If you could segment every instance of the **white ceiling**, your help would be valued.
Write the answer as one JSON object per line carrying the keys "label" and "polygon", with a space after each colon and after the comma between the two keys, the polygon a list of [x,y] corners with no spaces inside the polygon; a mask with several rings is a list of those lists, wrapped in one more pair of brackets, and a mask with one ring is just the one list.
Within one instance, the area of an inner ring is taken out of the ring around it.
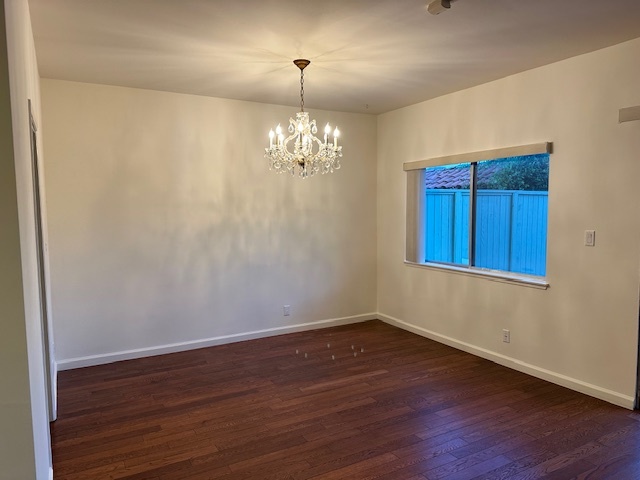
{"label": "white ceiling", "polygon": [[299,104],[299,71],[291,61],[296,58],[309,58],[312,63],[305,71],[305,103],[306,107],[351,112],[382,113],[549,63],[640,37],[640,0],[457,0],[449,10],[437,16],[427,14],[424,0],[29,0],[41,77],[169,91],[294,106]]}

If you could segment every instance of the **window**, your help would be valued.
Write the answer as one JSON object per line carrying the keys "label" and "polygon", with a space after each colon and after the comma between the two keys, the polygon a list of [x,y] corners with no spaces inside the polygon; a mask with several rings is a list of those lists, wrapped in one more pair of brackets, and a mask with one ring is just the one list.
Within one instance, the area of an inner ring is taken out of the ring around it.
{"label": "window", "polygon": [[446,265],[480,271],[503,272],[536,276],[546,276],[547,215],[550,143],[454,156],[404,164],[408,174],[407,261],[414,263]]}

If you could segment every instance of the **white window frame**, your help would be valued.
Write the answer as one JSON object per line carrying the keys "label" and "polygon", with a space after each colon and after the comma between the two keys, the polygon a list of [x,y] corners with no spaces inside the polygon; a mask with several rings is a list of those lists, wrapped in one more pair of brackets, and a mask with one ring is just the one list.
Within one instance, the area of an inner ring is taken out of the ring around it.
{"label": "white window frame", "polygon": [[405,263],[409,266],[484,278],[494,281],[521,285],[535,288],[546,289],[550,287],[546,278],[531,276],[510,272],[484,269],[473,266],[463,266],[444,264],[424,261],[425,255],[425,230],[424,226],[425,218],[425,169],[431,167],[455,164],[495,160],[511,157],[541,154],[552,154],[552,142],[539,143],[438,157],[423,160],[403,163],[403,170],[407,172],[406,235]]}

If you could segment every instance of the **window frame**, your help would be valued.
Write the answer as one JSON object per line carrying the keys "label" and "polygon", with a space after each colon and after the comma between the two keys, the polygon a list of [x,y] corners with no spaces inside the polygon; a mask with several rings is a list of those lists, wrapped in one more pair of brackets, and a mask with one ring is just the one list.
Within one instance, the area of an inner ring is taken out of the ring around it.
{"label": "window frame", "polygon": [[[552,142],[539,143],[474,152],[432,158],[424,160],[403,163],[403,169],[407,174],[406,233],[405,258],[404,263],[410,266],[484,278],[494,281],[515,284],[543,289],[550,288],[546,277],[529,275],[513,272],[494,270],[473,266],[475,253],[471,248],[469,252],[470,266],[431,262],[425,262],[425,169],[431,167],[464,163],[471,163],[471,178],[470,193],[473,189],[476,177],[475,163],[485,161],[498,160],[510,157],[544,154],[551,154],[553,149]],[[471,220],[469,236],[475,235],[475,211],[470,216]],[[475,202],[470,197],[470,210],[475,207]]]}

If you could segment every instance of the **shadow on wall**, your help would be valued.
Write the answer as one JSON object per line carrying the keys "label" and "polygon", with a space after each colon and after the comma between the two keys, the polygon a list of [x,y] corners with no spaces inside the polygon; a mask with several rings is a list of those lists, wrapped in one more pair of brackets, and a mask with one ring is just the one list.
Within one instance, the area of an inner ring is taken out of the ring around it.
{"label": "shadow on wall", "polygon": [[[98,324],[110,344],[127,345],[132,337],[145,336],[152,345],[158,330],[175,341],[192,339],[194,332],[202,338],[238,332],[238,322],[246,322],[241,331],[282,325],[282,304],[295,301],[295,311],[317,319],[329,318],[328,301],[336,298],[359,273],[344,275],[343,256],[354,255],[352,238],[356,227],[339,198],[338,185],[328,176],[304,180],[268,172],[266,160],[230,136],[214,145],[200,133],[187,130],[177,121],[165,126],[163,133],[137,139],[123,138],[121,144],[134,146],[128,151],[103,151],[97,162],[108,165],[89,208],[91,226],[80,249],[85,256],[71,259],[79,264],[73,269],[79,296],[87,302],[84,308],[87,316],[94,316],[96,308],[101,309],[101,319],[92,319],[83,328]],[[170,151],[173,144],[179,144],[180,150]],[[181,138],[179,142],[156,140]]]}

